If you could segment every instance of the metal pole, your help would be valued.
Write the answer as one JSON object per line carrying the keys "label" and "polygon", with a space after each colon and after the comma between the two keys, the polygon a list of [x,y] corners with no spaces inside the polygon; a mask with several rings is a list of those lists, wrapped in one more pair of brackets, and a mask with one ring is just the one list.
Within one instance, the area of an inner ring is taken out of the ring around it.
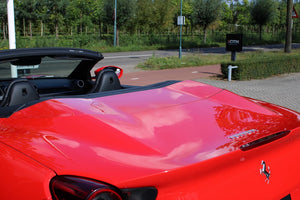
{"label": "metal pole", "polygon": [[285,53],[291,53],[292,45],[292,18],[293,4],[293,0],[287,0],[287,9],[286,26],[286,34],[285,49]]}
{"label": "metal pole", "polygon": [[[12,49],[16,49],[16,42],[15,29],[15,25],[14,8],[14,4],[13,0],[7,0],[7,11],[9,35],[9,48]],[[17,73],[17,67],[15,65],[11,65],[11,77],[13,78],[17,78],[18,74]]]}
{"label": "metal pole", "polygon": [[231,54],[231,61],[236,61],[236,51],[232,51]]}
{"label": "metal pole", "polygon": [[117,0],[115,0],[114,16],[114,45],[116,48],[117,44]]}
{"label": "metal pole", "polygon": [[239,66],[235,66],[229,65],[228,68],[228,81],[231,81],[232,77],[231,79],[232,75],[232,69],[237,69],[238,67]]}
{"label": "metal pole", "polygon": [[[179,54],[179,59],[183,58],[182,57],[182,22],[180,25],[180,39]],[[182,0],[181,0],[180,7],[180,15],[182,18]]]}

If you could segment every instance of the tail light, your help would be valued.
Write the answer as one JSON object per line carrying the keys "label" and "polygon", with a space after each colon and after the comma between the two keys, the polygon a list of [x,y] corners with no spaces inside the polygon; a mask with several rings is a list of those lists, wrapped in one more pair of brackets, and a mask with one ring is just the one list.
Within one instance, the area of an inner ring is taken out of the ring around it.
{"label": "tail light", "polygon": [[117,189],[111,186],[104,184],[91,180],[68,176],[56,176],[51,182],[50,188],[54,200],[122,200],[120,193]]}
{"label": "tail light", "polygon": [[123,189],[121,190],[117,188],[107,184],[92,180],[88,179],[70,176],[57,176],[52,179],[50,184],[50,188],[53,200],[155,200],[157,196],[157,189],[153,187],[131,188]]}

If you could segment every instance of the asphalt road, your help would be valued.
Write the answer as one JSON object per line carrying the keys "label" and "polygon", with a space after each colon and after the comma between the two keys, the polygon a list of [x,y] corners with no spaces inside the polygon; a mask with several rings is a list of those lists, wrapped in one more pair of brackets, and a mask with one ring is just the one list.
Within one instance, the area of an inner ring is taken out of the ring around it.
{"label": "asphalt road", "polygon": [[[97,67],[100,67],[108,65],[115,65],[120,67],[124,69],[124,73],[127,73],[141,71],[143,70],[135,68],[139,63],[143,62],[147,59],[154,55],[156,56],[163,57],[178,56],[179,54],[178,50],[154,50],[152,51],[147,51],[129,52],[107,53],[103,53],[105,59],[98,63]],[[220,47],[216,48],[201,48],[187,49],[183,49],[182,55],[195,54],[220,54],[231,53],[226,51],[225,47]],[[247,52],[252,51],[258,51],[260,50],[265,51],[284,50],[284,45],[280,44],[278,45],[274,45],[252,46],[243,47],[243,51]],[[293,48],[300,48],[300,44],[293,44]]]}
{"label": "asphalt road", "polygon": [[98,63],[98,67],[100,64],[100,66],[113,65],[118,66],[124,69],[124,73],[127,73],[141,71],[140,69],[135,68],[138,64],[153,56],[153,55],[163,57],[167,57],[174,56],[178,55],[178,52],[174,50],[155,50],[153,51],[146,51],[128,52],[108,53],[103,53],[104,59]]}

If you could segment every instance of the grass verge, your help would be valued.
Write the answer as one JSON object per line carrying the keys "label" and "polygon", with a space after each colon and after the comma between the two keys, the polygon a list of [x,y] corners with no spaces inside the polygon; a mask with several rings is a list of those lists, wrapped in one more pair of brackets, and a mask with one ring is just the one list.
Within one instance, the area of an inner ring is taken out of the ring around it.
{"label": "grass verge", "polygon": [[159,57],[154,55],[150,58],[144,62],[139,64],[137,67],[146,70],[153,70],[168,69],[186,67],[222,64],[222,71],[224,78],[227,78],[228,74],[227,66],[230,64],[239,66],[239,68],[233,72],[233,79],[240,80],[247,80],[251,79],[264,78],[280,74],[296,72],[300,72],[300,50],[293,50],[291,54],[287,54],[282,51],[264,52],[262,51],[237,53],[237,60],[234,62],[230,61],[231,57],[230,53],[219,55],[221,54],[198,55],[200,54],[184,56],[180,60],[177,56],[169,57]]}
{"label": "grass verge", "polygon": [[210,65],[219,64],[226,61],[230,60],[230,55],[228,54],[218,55],[210,54],[208,55],[192,55],[182,56],[182,60],[181,58],[180,60],[178,56],[166,57],[159,57],[155,55],[148,59],[144,62],[139,64],[137,67],[146,70],[153,70],[168,69],[186,67],[199,66]]}

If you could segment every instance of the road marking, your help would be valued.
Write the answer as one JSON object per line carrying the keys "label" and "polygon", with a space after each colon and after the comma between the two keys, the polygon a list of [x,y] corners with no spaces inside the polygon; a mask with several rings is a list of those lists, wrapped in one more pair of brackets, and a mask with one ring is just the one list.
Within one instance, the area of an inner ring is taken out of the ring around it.
{"label": "road marking", "polygon": [[132,78],[129,80],[138,80],[140,78],[135,77],[137,78]]}
{"label": "road marking", "polygon": [[122,58],[129,58],[133,57],[131,58],[145,57],[150,57],[153,55],[151,54],[148,54],[144,55],[135,55],[121,56],[112,56],[106,57],[104,56],[105,59],[109,59]]}

